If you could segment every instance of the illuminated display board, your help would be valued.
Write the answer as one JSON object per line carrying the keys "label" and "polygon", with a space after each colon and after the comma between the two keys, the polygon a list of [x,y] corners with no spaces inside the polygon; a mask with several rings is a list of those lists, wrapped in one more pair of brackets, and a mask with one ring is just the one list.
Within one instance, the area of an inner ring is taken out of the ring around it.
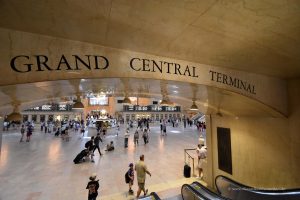
{"label": "illuminated display board", "polygon": [[181,110],[180,106],[164,106],[152,105],[146,106],[128,105],[124,105],[123,107],[123,111],[128,112],[180,112]]}
{"label": "illuminated display board", "polygon": [[45,111],[43,112],[49,111],[53,111],[57,112],[57,111],[61,112],[66,111],[72,111],[72,105],[70,104],[46,104],[44,105],[35,107],[30,109],[24,110],[25,111]]}
{"label": "illuminated display board", "polygon": [[102,96],[104,97],[93,97],[89,98],[89,105],[93,106],[96,105],[109,105],[108,97]]}

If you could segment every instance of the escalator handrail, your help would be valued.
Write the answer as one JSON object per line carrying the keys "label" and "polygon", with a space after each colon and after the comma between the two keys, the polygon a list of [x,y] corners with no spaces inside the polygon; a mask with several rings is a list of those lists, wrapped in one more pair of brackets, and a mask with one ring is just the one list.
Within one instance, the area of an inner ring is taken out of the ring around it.
{"label": "escalator handrail", "polygon": [[154,192],[151,192],[150,195],[155,196],[153,197],[157,200],[161,200],[159,196]]}
{"label": "escalator handrail", "polygon": [[184,187],[186,187],[193,191],[194,193],[202,198],[204,198],[206,200],[211,200],[209,199],[202,194],[194,188],[189,184],[183,184],[181,190],[182,199],[184,199],[183,196],[183,192],[182,192]]}
{"label": "escalator handrail", "polygon": [[228,198],[224,197],[219,194],[215,192],[214,192],[199,182],[196,181],[192,183],[195,184],[202,188],[204,190],[208,193],[212,195],[213,196],[214,195],[221,199],[228,200]]}
{"label": "escalator handrail", "polygon": [[222,175],[218,175],[215,179],[215,184],[218,192],[221,196],[221,193],[217,183],[217,179],[222,178],[226,180],[227,182],[232,183],[240,188],[243,188],[243,190],[248,191],[254,193],[270,194],[275,193],[273,194],[278,194],[293,193],[295,192],[300,194],[300,188],[291,189],[279,190],[272,190],[262,189],[258,189],[251,187],[245,185],[231,179]]}

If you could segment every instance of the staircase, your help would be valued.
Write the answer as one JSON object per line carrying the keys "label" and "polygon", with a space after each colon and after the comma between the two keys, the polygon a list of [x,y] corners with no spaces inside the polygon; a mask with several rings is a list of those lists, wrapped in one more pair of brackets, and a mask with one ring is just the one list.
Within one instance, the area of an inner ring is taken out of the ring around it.
{"label": "staircase", "polygon": [[196,114],[190,119],[193,121],[195,121],[202,117],[204,117],[204,114],[200,112]]}

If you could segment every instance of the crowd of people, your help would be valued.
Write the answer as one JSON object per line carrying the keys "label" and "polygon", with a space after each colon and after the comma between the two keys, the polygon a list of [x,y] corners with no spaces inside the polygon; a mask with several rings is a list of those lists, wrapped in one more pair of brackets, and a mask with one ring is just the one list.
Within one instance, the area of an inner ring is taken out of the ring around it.
{"label": "crowd of people", "polygon": [[[68,141],[70,137],[69,135],[69,131],[76,133],[80,132],[83,137],[89,124],[85,124],[83,120],[79,121],[71,120],[69,121],[57,121],[51,122],[49,121],[41,123],[41,131],[45,133],[53,134],[56,136],[61,136],[62,140]],[[136,173],[138,189],[135,196],[138,198],[142,192],[146,195],[148,191],[145,187],[145,182],[146,174],[151,175],[144,162],[144,155],[141,155],[140,159],[136,164],[130,163],[129,168],[125,175],[125,180],[129,187],[128,193],[134,196],[134,192],[132,188],[134,184],[135,172]],[[94,162],[95,151],[97,150],[101,158],[102,154],[100,146],[107,133],[107,127],[103,126],[104,127],[96,127],[96,135],[91,137],[92,138],[85,143],[85,148],[77,155],[73,161],[76,164],[87,161]],[[150,130],[150,120],[145,118],[136,120],[136,127],[134,127],[135,122],[131,121],[124,125],[126,126],[124,135],[125,141],[125,148],[128,147],[128,140],[132,132],[134,146],[139,146],[140,135],[142,136],[142,140],[145,146],[149,142]],[[183,122],[185,128],[186,123],[190,125],[194,124],[200,132],[205,131],[206,127],[205,122],[197,121],[193,122],[186,117],[182,120],[173,118],[175,119],[164,119],[160,120],[160,130],[161,136],[167,136],[167,127],[169,126],[178,127],[179,122]],[[93,174],[90,178],[90,180],[86,188],[89,190],[88,200],[94,200],[98,197],[99,180],[96,180],[96,174]],[[34,122],[26,122],[21,125],[20,131],[21,135],[20,142],[23,142],[26,135],[26,142],[29,142],[34,129]],[[206,157],[207,151],[204,146],[199,145],[196,151],[198,156],[198,163],[199,177],[203,179],[203,161]],[[105,152],[115,151],[115,146],[113,141],[109,141],[106,147]],[[117,136],[120,134],[120,123],[118,121],[114,130]],[[8,125],[6,124],[6,130]]]}

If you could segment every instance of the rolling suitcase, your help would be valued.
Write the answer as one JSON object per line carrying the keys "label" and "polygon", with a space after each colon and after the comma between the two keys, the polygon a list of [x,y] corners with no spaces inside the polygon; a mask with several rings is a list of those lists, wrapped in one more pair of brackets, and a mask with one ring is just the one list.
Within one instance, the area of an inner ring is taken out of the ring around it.
{"label": "rolling suitcase", "polygon": [[189,165],[185,164],[184,167],[184,177],[186,178],[190,178],[191,176],[191,167]]}
{"label": "rolling suitcase", "polygon": [[74,161],[73,159],[74,164],[79,164],[82,160],[87,154],[86,150],[82,150],[75,158]]}

